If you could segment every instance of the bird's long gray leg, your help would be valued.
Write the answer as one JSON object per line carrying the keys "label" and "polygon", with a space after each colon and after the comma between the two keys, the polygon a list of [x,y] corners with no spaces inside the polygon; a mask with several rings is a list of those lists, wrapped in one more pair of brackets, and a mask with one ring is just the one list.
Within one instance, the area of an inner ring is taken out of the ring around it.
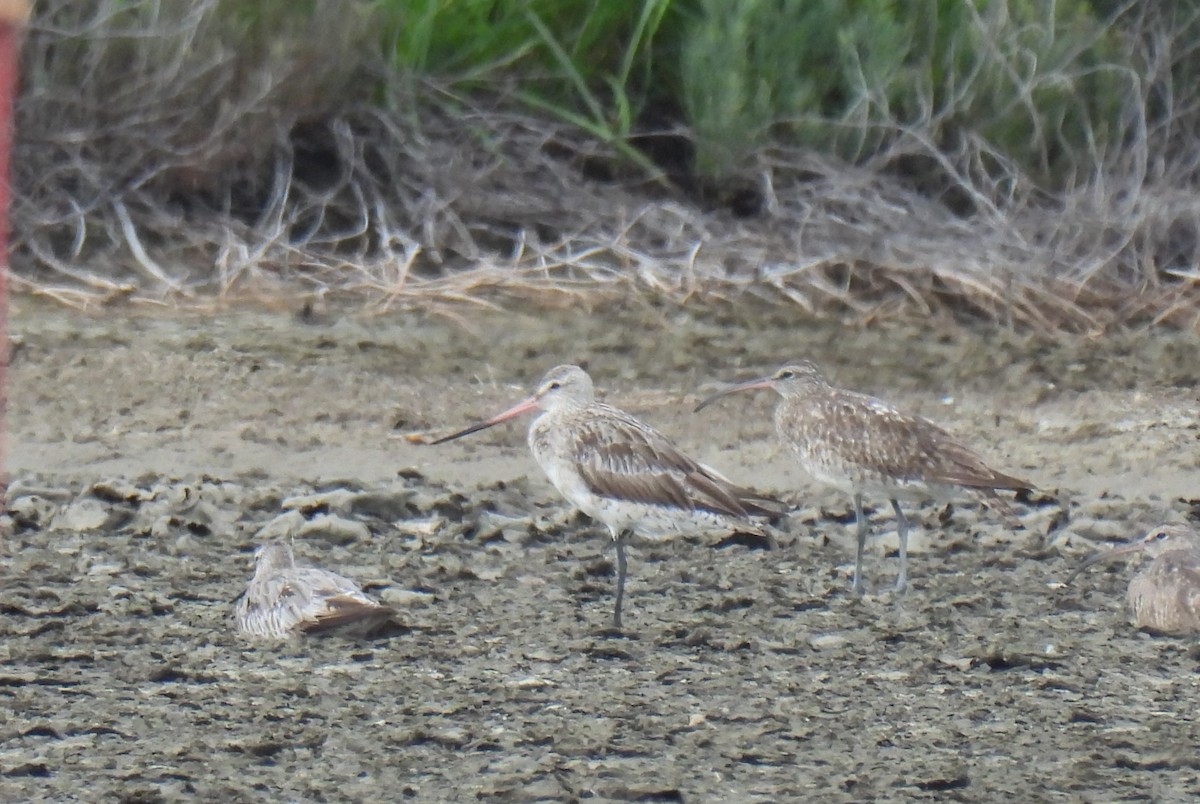
{"label": "bird's long gray leg", "polygon": [[617,587],[614,612],[614,627],[619,630],[622,623],[621,618],[625,583],[627,572],[627,561],[625,549],[625,543],[628,531],[620,531],[613,537],[616,544],[617,560]]}
{"label": "bird's long gray leg", "polygon": [[907,547],[909,523],[900,505],[896,499],[892,499],[891,503],[897,517],[899,544],[899,569],[895,587],[897,591],[904,591],[907,586]]}
{"label": "bird's long gray leg", "polygon": [[854,499],[857,528],[857,544],[855,569],[852,587],[854,594],[860,596],[864,594],[864,585],[862,580],[863,558],[865,544],[869,529],[869,523],[864,514],[861,493],[856,493]]}

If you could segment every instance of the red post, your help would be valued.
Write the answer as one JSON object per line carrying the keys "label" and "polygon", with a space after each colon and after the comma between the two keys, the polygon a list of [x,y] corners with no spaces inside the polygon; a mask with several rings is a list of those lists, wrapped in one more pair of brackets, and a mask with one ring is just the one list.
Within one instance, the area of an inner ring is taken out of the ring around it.
{"label": "red post", "polygon": [[[8,473],[7,468],[7,431],[8,308],[7,292],[9,215],[11,192],[9,165],[13,136],[13,103],[17,85],[18,57],[20,30],[29,15],[29,0],[0,0],[0,506],[7,506]],[[3,550],[3,534],[0,534],[0,550]]]}

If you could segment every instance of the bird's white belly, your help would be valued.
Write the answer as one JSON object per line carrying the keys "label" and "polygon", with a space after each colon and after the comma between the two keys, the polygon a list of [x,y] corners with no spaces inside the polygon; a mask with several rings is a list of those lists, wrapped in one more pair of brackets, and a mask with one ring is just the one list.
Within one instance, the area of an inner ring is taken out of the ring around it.
{"label": "bird's white belly", "polygon": [[664,539],[682,533],[730,530],[726,517],[706,511],[686,511],[675,507],[651,504],[602,496],[594,493],[574,469],[553,463],[542,467],[549,480],[564,498],[592,519],[605,525],[614,536],[629,529],[645,538]]}

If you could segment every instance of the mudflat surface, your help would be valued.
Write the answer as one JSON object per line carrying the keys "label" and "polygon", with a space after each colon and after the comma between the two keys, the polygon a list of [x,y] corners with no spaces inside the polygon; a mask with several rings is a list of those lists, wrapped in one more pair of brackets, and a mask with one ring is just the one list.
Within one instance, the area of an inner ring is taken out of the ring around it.
{"label": "mudflat surface", "polygon": [[[1085,554],[1163,520],[1200,519],[1200,338],[1152,331],[1098,340],[1053,340],[999,331],[845,328],[789,316],[645,309],[620,313],[409,315],[377,320],[335,315],[314,325],[285,314],[79,316],[17,300],[9,409],[10,527],[0,565],[0,800],[530,800],[727,801],[960,799],[1185,801],[1200,795],[1200,654],[1193,640],[1152,637],[1130,627],[1121,599],[1131,568],[1101,566],[1064,588],[1060,584]],[[687,451],[737,480],[786,497],[795,510],[777,529],[778,549],[713,533],[632,546],[625,635],[610,634],[614,558],[606,533],[565,506],[528,456],[521,423],[434,448],[407,436],[449,431],[520,400],[549,366],[585,362],[605,398],[668,433]],[[769,394],[734,396],[696,415],[692,406],[719,381],[760,374],[793,357],[814,358],[838,384],[882,396],[958,432],[1000,468],[1033,479],[1040,491],[1013,503],[1020,529],[965,495],[951,506],[915,506],[910,593],[888,593],[896,568],[894,522],[886,500],[874,500],[867,578],[876,595],[850,596],[853,529],[849,499],[813,485],[772,439]],[[248,581],[258,531],[289,510],[304,515],[294,546],[301,561],[343,572],[400,609],[407,632],[373,643],[334,638],[253,643],[231,629],[232,602]]]}

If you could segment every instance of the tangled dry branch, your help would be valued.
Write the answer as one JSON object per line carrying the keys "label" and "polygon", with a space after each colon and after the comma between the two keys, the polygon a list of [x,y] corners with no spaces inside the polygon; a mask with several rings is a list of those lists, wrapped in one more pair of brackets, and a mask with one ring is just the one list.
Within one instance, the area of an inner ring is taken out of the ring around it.
{"label": "tangled dry branch", "polygon": [[[1138,321],[1200,328],[1200,199],[1193,191],[1200,148],[1167,114],[1150,115],[1149,87],[1170,86],[1171,59],[1147,62],[1158,75],[1130,76],[1131,110],[1141,110],[1118,149],[1098,153],[1075,189],[1047,198],[1014,168],[1001,173],[987,143],[962,136],[953,147],[906,126],[889,152],[857,168],[796,150],[764,150],[743,176],[761,203],[745,217],[624,173],[610,150],[573,129],[427,86],[391,87],[375,64],[345,58],[370,21],[342,13],[314,19],[293,48],[228,48],[208,29],[222,24],[218,0],[183,3],[94,1],[43,3],[27,40],[15,159],[13,283],[22,290],[82,307],[122,299],[170,305],[219,305],[245,299],[314,297],[352,300],[376,310],[458,303],[598,304],[644,293],[677,302],[754,300],[865,320],[902,315],[973,317],[1054,331],[1095,332]],[[913,166],[938,176],[942,190],[933,194],[912,178]],[[1197,100],[1175,87],[1173,103],[1191,106]],[[377,102],[381,86],[392,102]]]}

